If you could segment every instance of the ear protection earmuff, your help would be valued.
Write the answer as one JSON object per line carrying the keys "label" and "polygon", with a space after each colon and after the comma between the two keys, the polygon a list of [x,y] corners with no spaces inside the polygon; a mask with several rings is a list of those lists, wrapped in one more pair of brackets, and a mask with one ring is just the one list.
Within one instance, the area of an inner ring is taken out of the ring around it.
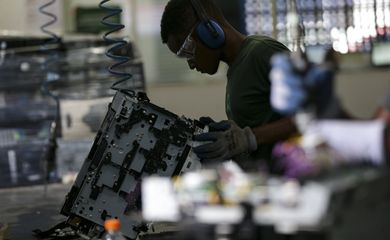
{"label": "ear protection earmuff", "polygon": [[200,21],[196,27],[196,33],[199,38],[208,48],[215,49],[222,47],[225,43],[225,34],[221,26],[215,21],[210,18],[199,1],[200,0],[190,0]]}

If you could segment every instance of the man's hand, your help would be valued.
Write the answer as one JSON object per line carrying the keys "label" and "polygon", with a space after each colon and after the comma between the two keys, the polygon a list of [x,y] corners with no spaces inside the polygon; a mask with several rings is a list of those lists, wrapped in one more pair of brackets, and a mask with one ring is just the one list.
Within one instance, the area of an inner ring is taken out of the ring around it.
{"label": "man's hand", "polygon": [[233,157],[242,153],[255,151],[257,148],[257,144],[255,135],[249,127],[241,128],[233,121],[222,121],[217,123],[208,118],[210,123],[208,124],[210,132],[200,134],[194,136],[194,141],[208,141],[209,143],[204,144],[194,148],[194,151],[201,160],[211,162],[211,161],[226,160],[230,159]]}

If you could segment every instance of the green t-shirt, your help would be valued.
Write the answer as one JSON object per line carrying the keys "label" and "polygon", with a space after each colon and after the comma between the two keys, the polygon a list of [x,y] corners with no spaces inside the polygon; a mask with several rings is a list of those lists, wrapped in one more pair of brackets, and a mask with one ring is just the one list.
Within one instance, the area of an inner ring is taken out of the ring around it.
{"label": "green t-shirt", "polygon": [[[248,36],[245,40],[241,49],[234,62],[229,68],[227,73],[226,102],[225,108],[228,119],[235,121],[241,127],[248,126],[252,128],[280,119],[280,115],[273,111],[270,101],[270,84],[269,75],[271,67],[270,59],[274,53],[285,51],[289,51],[288,48],[281,43],[271,38],[263,36]],[[261,145],[255,153],[251,154],[250,158],[259,159],[269,159],[273,145]]]}

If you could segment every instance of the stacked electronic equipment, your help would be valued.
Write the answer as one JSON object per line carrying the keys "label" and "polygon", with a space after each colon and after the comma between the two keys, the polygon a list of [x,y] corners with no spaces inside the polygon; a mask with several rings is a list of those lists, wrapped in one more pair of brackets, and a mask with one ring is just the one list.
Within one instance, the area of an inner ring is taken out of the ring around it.
{"label": "stacked electronic equipment", "polygon": [[[57,108],[54,100],[42,95],[41,90],[42,83],[46,76],[46,72],[42,70],[42,65],[50,56],[49,52],[42,51],[41,46],[49,39],[41,37],[11,36],[0,36],[0,130],[1,180],[0,187],[16,186],[42,183],[44,179],[43,172],[43,161],[50,132],[50,124],[56,117]],[[104,54],[106,43],[100,39],[88,37],[84,38],[69,37],[47,47],[52,51],[56,51],[58,56],[56,64],[49,65],[59,76],[58,80],[50,83],[49,87],[53,93],[64,99],[87,99],[111,96],[116,92],[109,88],[115,79],[106,72],[108,61]],[[131,57],[131,61],[123,67],[134,74],[133,80],[128,83],[130,88],[138,90],[145,90],[145,84],[142,62],[136,56],[133,45],[129,43],[121,53]],[[57,134],[61,137],[61,130]]]}
{"label": "stacked electronic equipment", "polygon": [[[47,39],[41,38],[29,38],[4,36],[0,38],[1,47],[0,74],[0,126],[0,187],[6,187],[36,184],[45,182],[46,177],[43,159],[47,158],[49,144],[48,140],[50,133],[51,124],[56,117],[56,106],[54,102],[41,96],[40,91],[43,74],[39,71],[41,63],[46,57],[45,54],[33,50]],[[54,181],[56,177],[53,171],[50,178]]]}
{"label": "stacked electronic equipment", "polygon": [[[70,38],[65,38],[62,42],[62,46],[65,50],[64,58],[60,59],[58,72],[60,77],[58,81],[52,83],[52,91],[58,94],[61,98],[72,99],[100,98],[114,95],[115,91],[109,88],[117,79],[107,72],[107,67],[110,63],[109,59],[105,56],[105,52],[107,45],[103,40],[95,38],[84,39]],[[129,61],[118,68],[122,71],[131,72],[133,76],[131,80],[124,83],[127,88],[137,91],[145,91],[145,81],[143,64],[138,55],[135,47],[130,41],[125,47],[117,51],[117,54],[129,57]]]}

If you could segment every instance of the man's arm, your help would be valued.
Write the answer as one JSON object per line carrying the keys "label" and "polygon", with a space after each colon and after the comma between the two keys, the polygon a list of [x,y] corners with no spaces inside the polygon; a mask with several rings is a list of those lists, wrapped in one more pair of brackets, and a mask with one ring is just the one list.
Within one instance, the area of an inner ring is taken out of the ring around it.
{"label": "man's arm", "polygon": [[298,131],[292,119],[290,118],[282,118],[282,119],[260,126],[251,129],[256,137],[257,145],[274,143],[278,141],[287,139],[289,137],[293,134],[298,133]]}

